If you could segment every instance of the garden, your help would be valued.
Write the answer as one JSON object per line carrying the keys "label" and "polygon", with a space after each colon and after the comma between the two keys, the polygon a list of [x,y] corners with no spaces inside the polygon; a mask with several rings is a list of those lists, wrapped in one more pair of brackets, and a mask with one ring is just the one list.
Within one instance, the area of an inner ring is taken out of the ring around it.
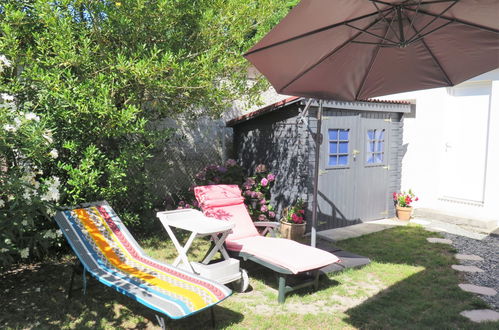
{"label": "garden", "polygon": [[[340,242],[340,248],[369,257],[373,262],[364,268],[328,274],[321,279],[319,289],[315,292],[305,289],[289,295],[285,304],[278,304],[276,278],[268,269],[252,264],[244,264],[250,275],[250,289],[244,293],[236,293],[215,307],[216,328],[243,329],[251,328],[266,329],[292,329],[333,327],[344,329],[371,328],[398,329],[410,327],[414,329],[442,328],[463,329],[496,329],[496,323],[475,324],[458,314],[463,310],[486,308],[486,304],[473,294],[461,290],[457,285],[463,279],[449,266],[456,262],[453,248],[446,245],[436,244],[429,245],[425,238],[436,236],[418,226],[407,226],[392,229]],[[0,316],[0,323],[7,328],[157,328],[157,323],[151,310],[90,278],[86,296],[81,293],[81,274],[77,279],[72,299],[67,301],[66,294],[74,256],[67,255],[62,258],[53,259],[41,263],[25,264],[0,275],[0,290],[4,302]],[[158,234],[138,239],[140,243],[153,258],[171,262],[175,256],[173,247],[164,230],[158,230]],[[166,327],[176,329],[209,328],[211,323],[210,312],[203,311],[185,319],[167,321]],[[203,255],[208,245],[204,240],[199,242],[192,251],[194,257]]]}
{"label": "garden", "polygon": [[[298,1],[283,2],[268,0],[131,1],[67,0],[53,2],[42,0],[4,0],[0,5],[0,293],[2,297],[0,324],[1,328],[156,328],[157,323],[150,309],[89,277],[85,295],[81,289],[82,274],[77,274],[71,300],[67,298],[69,281],[76,258],[53,217],[62,207],[107,200],[150,257],[169,263],[175,259],[175,249],[155,215],[158,210],[199,209],[193,190],[196,185],[233,184],[240,187],[248,213],[254,222],[279,221],[304,227],[306,202],[298,199],[282,211],[272,204],[271,192],[277,175],[264,164],[244,169],[233,159],[213,159],[196,170],[197,174],[186,178],[189,184],[158,194],[152,187],[168,165],[148,166],[166,145],[175,147],[176,128],[157,125],[164,118],[188,118],[194,122],[200,117],[219,118],[237,99],[254,105],[269,85],[261,76],[248,83],[248,62],[240,55],[263,37]],[[434,235],[417,226],[406,226],[340,242],[337,247],[371,258],[372,263],[365,267],[324,275],[318,291],[302,290],[290,294],[285,304],[277,304],[277,286],[273,272],[254,264],[243,264],[250,274],[250,290],[233,295],[215,307],[216,327],[225,328],[387,328],[495,328],[490,324],[472,325],[458,311],[486,307],[484,302],[457,287],[461,277],[448,266],[454,263],[453,249],[442,245],[427,246],[426,238]],[[183,320],[167,320],[167,328],[208,328],[211,313],[202,311]],[[199,240],[190,252],[195,259],[204,256],[209,246],[208,240]]]}

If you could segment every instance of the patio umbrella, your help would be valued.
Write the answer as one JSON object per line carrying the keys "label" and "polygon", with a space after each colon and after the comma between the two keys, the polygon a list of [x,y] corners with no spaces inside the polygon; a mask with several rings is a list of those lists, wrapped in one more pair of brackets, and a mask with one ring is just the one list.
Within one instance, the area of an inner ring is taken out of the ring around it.
{"label": "patio umbrella", "polygon": [[[401,92],[454,85],[499,67],[499,0],[302,0],[286,17],[244,55],[266,77],[279,93],[320,99],[359,100]],[[312,229],[312,245],[315,245],[315,227],[317,210],[318,168],[319,148],[316,147]],[[316,145],[320,145],[320,122],[322,114],[322,102],[319,102],[318,118],[319,122],[315,139]]]}
{"label": "patio umbrella", "polygon": [[454,85],[499,67],[499,0],[303,0],[271,31],[244,55],[271,83],[279,93],[307,97],[342,100],[360,100],[400,92]]}

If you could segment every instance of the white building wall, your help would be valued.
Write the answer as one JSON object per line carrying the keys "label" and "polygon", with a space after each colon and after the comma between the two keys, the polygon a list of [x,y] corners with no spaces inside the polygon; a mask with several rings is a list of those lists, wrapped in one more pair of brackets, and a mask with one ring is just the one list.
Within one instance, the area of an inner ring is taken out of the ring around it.
{"label": "white building wall", "polygon": [[453,216],[486,221],[495,220],[499,226],[499,214],[496,210],[499,205],[499,69],[451,88],[443,88],[392,95],[381,98],[391,100],[411,100],[415,102],[415,112],[404,118],[404,145],[406,152],[403,158],[402,175],[402,189],[407,190],[411,187],[420,198],[415,207],[430,209]]}

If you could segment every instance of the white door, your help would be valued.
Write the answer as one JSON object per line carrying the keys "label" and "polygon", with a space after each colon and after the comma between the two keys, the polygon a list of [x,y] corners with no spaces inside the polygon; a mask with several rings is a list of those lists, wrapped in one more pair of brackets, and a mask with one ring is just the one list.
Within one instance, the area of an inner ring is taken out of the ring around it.
{"label": "white door", "polygon": [[491,83],[472,83],[448,89],[443,127],[443,144],[442,149],[443,155],[440,186],[440,196],[445,199],[478,203],[483,203],[486,174],[487,150],[491,87]]}

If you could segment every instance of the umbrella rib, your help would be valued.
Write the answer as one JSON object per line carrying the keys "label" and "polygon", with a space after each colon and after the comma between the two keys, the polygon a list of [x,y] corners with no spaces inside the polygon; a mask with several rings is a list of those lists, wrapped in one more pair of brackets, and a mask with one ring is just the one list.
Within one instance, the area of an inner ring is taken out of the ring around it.
{"label": "umbrella rib", "polygon": [[392,40],[386,38],[386,33],[384,38],[376,34],[370,32],[366,30],[361,29],[349,24],[346,24],[346,26],[347,26],[354,29],[370,35],[382,40],[382,41],[386,41],[390,42],[393,46],[397,45],[397,43]]}
{"label": "umbrella rib", "polygon": [[[476,28],[495,33],[499,33],[499,30],[481,25],[473,23],[466,22],[459,19],[442,16],[428,12],[424,10],[420,10],[419,12],[429,16],[435,17],[447,20],[447,21],[451,21],[465,25]],[[414,11],[413,9],[407,8],[406,7],[407,10]]]}
{"label": "umbrella rib", "polygon": [[[425,30],[425,29],[439,18],[443,16],[442,15],[450,9],[455,5],[457,4],[459,0],[457,0],[451,4],[439,14],[435,16],[434,17],[433,19],[417,32],[418,33],[420,33]],[[415,11],[417,15],[418,10],[419,11],[424,13],[424,11],[420,9]],[[414,38],[414,35],[412,38],[408,38],[410,39]],[[411,27],[412,28],[413,28],[412,24]],[[409,9],[408,7],[407,9]],[[413,9],[412,11],[414,11]]]}
{"label": "umbrella rib", "polygon": [[[448,75],[443,68],[441,64],[435,56],[429,47],[426,43],[424,39],[421,39],[422,44],[423,44],[427,51],[430,55],[433,60],[443,74],[446,80],[449,85],[450,86],[454,85]],[[417,33],[419,32],[414,28],[416,27],[412,27],[416,34]]]}
{"label": "umbrella rib", "polygon": [[418,14],[418,12],[421,6],[422,0],[419,0],[415,13],[410,23],[410,28],[408,29],[412,29],[413,26],[416,18]]}
{"label": "umbrella rib", "polygon": [[[383,15],[383,20],[384,20],[386,24],[388,24],[389,27],[392,31],[395,36],[397,36],[397,32],[391,27],[391,23],[388,22],[384,16]],[[381,16],[381,12],[380,9],[377,4],[376,1],[373,1],[372,3],[378,11],[380,14]]]}
{"label": "umbrella rib", "polygon": [[[367,80],[367,78],[372,70],[373,67],[378,55],[379,51],[381,47],[381,44],[379,44],[376,49],[375,52],[374,56],[372,58],[367,71],[363,78],[363,79],[359,88],[355,96],[356,101],[357,100]],[[389,29],[395,18],[395,16],[393,16],[385,32],[385,37],[387,36]]]}
{"label": "umbrella rib", "polygon": [[385,5],[387,5],[392,7],[396,6],[392,3],[387,2],[378,0],[367,0],[369,1],[373,3],[373,4],[375,3],[379,3]]}
{"label": "umbrella rib", "polygon": [[[432,1],[427,1],[421,2],[422,5],[438,3],[449,2],[456,2],[461,0],[434,0]],[[394,7],[396,4],[378,0],[367,0],[373,3],[377,3]],[[406,0],[402,2],[401,5],[406,6],[413,6],[417,4],[415,3],[410,3],[408,4],[406,3],[412,0]]]}
{"label": "umbrella rib", "polygon": [[[278,92],[282,91],[301,77],[313,69],[324,61],[324,60],[333,55],[342,49],[350,43],[360,35],[363,33],[359,31],[356,35],[351,38],[347,40],[342,44],[334,49],[330,52],[322,57],[312,65],[298,74],[289,82],[281,88],[280,88]],[[377,18],[366,27],[366,30],[378,23],[381,19],[382,18]]]}
{"label": "umbrella rib", "polygon": [[[343,25],[350,23],[370,17],[378,14],[378,12],[374,12],[372,13],[361,16],[345,21],[338,23],[333,24],[314,30],[292,37],[272,44],[267,46],[262,47],[248,52],[244,54],[245,57],[252,54],[258,52],[286,43],[299,39],[315,34]],[[391,10],[391,8],[381,11],[384,12]]]}
{"label": "umbrella rib", "polygon": [[389,48],[387,47],[393,48],[394,46],[398,46],[398,44],[393,44],[395,45],[389,44],[384,44],[381,42],[371,42],[355,41],[351,41],[351,43],[357,44],[374,45],[382,47],[384,47]]}
{"label": "umbrella rib", "polygon": [[[421,5],[425,5],[438,3],[451,2],[457,2],[461,0],[435,0],[433,1],[423,1],[422,0]],[[415,5],[413,4],[406,4],[409,5]]]}
{"label": "umbrella rib", "polygon": [[429,34],[430,34],[445,27],[450,24],[454,23],[454,21],[449,21],[446,23],[442,24],[442,25],[431,30],[422,35],[413,27],[414,30],[416,31],[414,36],[409,40],[406,42],[409,44],[416,42],[420,40]]}

